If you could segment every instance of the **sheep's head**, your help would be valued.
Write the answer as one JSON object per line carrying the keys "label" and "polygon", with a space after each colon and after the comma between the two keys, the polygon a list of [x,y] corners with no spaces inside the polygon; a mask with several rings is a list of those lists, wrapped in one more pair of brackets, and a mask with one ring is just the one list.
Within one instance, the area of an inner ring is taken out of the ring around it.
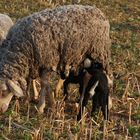
{"label": "sheep's head", "polygon": [[14,95],[18,97],[22,97],[23,96],[23,92],[21,88],[14,82],[13,81],[8,79],[9,80],[0,80],[0,112],[5,112],[8,108],[9,104],[11,100]]}

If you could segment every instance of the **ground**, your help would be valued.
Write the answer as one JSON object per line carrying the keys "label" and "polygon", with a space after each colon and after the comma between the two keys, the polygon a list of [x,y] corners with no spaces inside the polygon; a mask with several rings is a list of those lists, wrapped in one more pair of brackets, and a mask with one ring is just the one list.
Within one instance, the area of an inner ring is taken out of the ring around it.
{"label": "ground", "polygon": [[[42,115],[38,115],[36,108],[36,104],[32,103],[25,103],[22,101],[20,101],[20,108],[18,111],[18,104],[16,100],[13,100],[10,105],[10,107],[5,114],[0,114],[0,140],[32,140],[78,140],[92,140],[96,139],[98,140],[102,139],[117,140],[132,140],[140,140],[140,0],[115,0],[111,1],[107,0],[81,0],[80,3],[83,4],[95,5],[103,11],[108,18],[110,22],[111,27],[110,34],[112,42],[112,60],[111,65],[113,70],[114,80],[114,91],[112,95],[113,101],[113,107],[110,114],[110,120],[106,126],[104,131],[104,124],[103,119],[101,113],[97,113],[96,117],[90,118],[90,113],[91,103],[89,102],[88,106],[85,110],[85,116],[82,121],[77,123],[76,116],[75,97],[78,96],[78,89],[76,86],[72,86],[70,90],[71,94],[71,101],[68,103],[63,102],[63,98],[62,94],[57,100],[57,109],[53,112],[47,112]],[[70,0],[72,1],[63,0],[0,0],[0,13],[7,13],[13,20],[15,22],[19,19],[32,13],[47,8],[52,8],[61,5],[75,3],[80,1],[78,0]],[[54,88],[56,82],[52,81],[52,87]]]}

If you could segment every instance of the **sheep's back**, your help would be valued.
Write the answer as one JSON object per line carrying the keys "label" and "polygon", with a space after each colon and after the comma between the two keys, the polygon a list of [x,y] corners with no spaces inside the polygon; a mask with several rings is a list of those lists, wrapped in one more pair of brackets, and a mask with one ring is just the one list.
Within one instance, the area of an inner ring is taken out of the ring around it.
{"label": "sheep's back", "polygon": [[24,18],[16,23],[10,32],[7,38],[10,40],[10,45],[9,50],[15,52],[19,51],[26,56],[29,60],[29,64],[31,69],[36,69],[37,71],[39,66],[44,66],[50,69],[54,66],[59,66],[63,67],[67,64],[76,67],[80,64],[81,61],[85,58],[87,54],[92,56],[93,58],[98,60],[103,63],[104,67],[108,64],[110,57],[110,48],[109,27],[109,23],[102,12],[98,8],[90,6],[72,5],[68,6],[64,6],[51,10],[47,10],[47,9]]}

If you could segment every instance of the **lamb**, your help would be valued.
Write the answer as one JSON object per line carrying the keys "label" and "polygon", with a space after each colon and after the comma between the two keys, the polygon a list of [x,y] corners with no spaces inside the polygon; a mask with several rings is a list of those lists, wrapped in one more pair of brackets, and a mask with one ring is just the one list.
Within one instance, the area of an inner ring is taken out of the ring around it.
{"label": "lamb", "polygon": [[5,14],[0,14],[0,46],[2,42],[4,39],[5,39],[7,34],[9,30],[13,25],[13,22],[9,16]]}
{"label": "lamb", "polygon": [[90,77],[84,93],[82,95],[80,102],[80,109],[79,113],[77,117],[77,120],[80,120],[82,115],[83,109],[87,104],[90,97],[92,100],[92,113],[96,111],[97,108],[101,107],[102,112],[105,120],[108,120],[109,108],[109,101],[111,101],[110,97],[109,96],[109,88],[108,79],[106,75],[103,70],[102,64],[98,63],[95,63],[90,69],[90,76],[89,76],[89,72],[88,72],[84,75],[83,80],[87,78],[86,77]]}
{"label": "lamb", "polygon": [[[2,48],[5,48],[0,63],[0,81],[2,85],[0,89],[4,94],[0,101],[4,102],[0,106],[0,111],[5,112],[8,108],[9,104],[13,96],[21,97],[25,95],[28,85],[27,81],[40,77],[41,81],[41,87],[39,103],[38,108],[39,112],[43,113],[45,106],[45,97],[47,92],[48,97],[49,107],[53,107],[55,103],[53,97],[51,93],[50,85],[49,81],[52,75],[53,71],[57,72],[59,75],[62,71],[67,77],[71,68],[76,72],[82,62],[88,55],[102,64],[108,74],[110,70],[109,66],[110,58],[110,49],[111,43],[109,33],[110,26],[108,21],[100,10],[94,6],[70,5],[62,6],[52,10],[48,9],[42,11],[31,15],[22,19],[15,24],[11,29],[7,36],[6,40],[2,44]],[[8,103],[3,100],[7,97],[9,93],[11,94]]]}
{"label": "lamb", "polygon": [[[111,98],[109,95],[109,84],[113,84],[109,82],[111,81],[110,80],[104,71],[103,68],[102,64],[97,62],[94,62],[88,58],[86,59],[85,60],[83,66],[79,71],[78,75],[74,75],[73,71],[70,72],[69,77],[66,78],[64,82],[64,90],[65,100],[68,99],[68,85],[69,83],[78,84],[80,85],[79,89],[80,97],[80,107],[81,107],[78,115],[77,118],[79,120],[81,119],[82,111],[83,113],[83,108],[88,102],[89,98],[92,98],[93,102],[92,106],[92,113],[96,111],[96,108],[101,107],[104,117],[105,120],[108,120],[108,116],[110,108],[112,107],[112,103]],[[65,78],[64,74],[61,74],[61,78]]]}

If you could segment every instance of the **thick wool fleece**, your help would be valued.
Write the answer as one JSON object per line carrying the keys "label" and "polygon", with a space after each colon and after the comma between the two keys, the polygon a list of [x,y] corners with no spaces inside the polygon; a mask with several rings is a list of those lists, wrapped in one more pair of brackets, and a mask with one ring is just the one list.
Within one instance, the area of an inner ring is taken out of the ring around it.
{"label": "thick wool fleece", "polygon": [[104,15],[99,9],[94,6],[70,5],[66,6],[62,6],[52,10],[48,9],[42,11],[31,15],[22,19],[15,24],[10,31],[5,41],[3,42],[1,51],[3,51],[1,58],[0,65],[0,78],[7,78],[12,79],[20,83],[29,77],[35,78],[39,76],[39,68],[45,68],[50,72],[55,65],[57,71],[65,70],[65,65],[70,65],[76,70],[81,62],[85,59],[87,55],[92,57],[95,60],[103,64],[104,69],[108,72],[109,71],[110,53],[110,49],[111,43],[109,35],[110,26],[108,21]]}

